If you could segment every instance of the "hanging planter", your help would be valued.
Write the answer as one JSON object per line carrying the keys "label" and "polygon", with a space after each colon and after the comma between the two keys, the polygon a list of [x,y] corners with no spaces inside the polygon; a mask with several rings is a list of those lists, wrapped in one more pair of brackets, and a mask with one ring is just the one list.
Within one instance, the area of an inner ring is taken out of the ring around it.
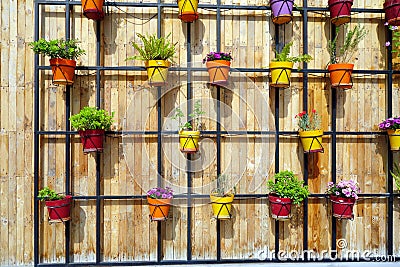
{"label": "hanging planter", "polygon": [[149,83],[152,86],[162,86],[166,85],[168,76],[168,69],[170,65],[169,61],[163,60],[150,60],[145,62]]}
{"label": "hanging planter", "polygon": [[210,198],[211,203],[214,216],[214,218],[223,220],[232,218],[232,203],[234,199],[234,195],[236,194],[236,189],[233,185],[231,180],[224,174],[220,174],[217,179],[217,187],[211,191]]}
{"label": "hanging planter", "polygon": [[385,120],[379,124],[379,129],[382,130],[386,130],[388,134],[390,146],[392,151],[400,151],[400,116],[398,117],[392,117]]}
{"label": "hanging planter", "polygon": [[72,195],[67,195],[65,196],[61,194],[57,193],[53,190],[46,187],[40,190],[38,195],[38,199],[44,201],[48,211],[48,218],[49,222],[64,222],[70,220],[70,205],[72,201]]}
{"label": "hanging planter", "polygon": [[199,14],[197,12],[198,4],[198,0],[178,0],[179,15],[177,16],[184,22],[190,23],[198,19],[199,18]]}
{"label": "hanging planter", "polygon": [[283,47],[281,52],[279,53],[275,50],[276,55],[274,60],[269,65],[271,73],[271,81],[270,86],[275,87],[282,88],[286,88],[290,86],[290,78],[293,66],[295,62],[310,62],[312,58],[311,56],[307,54],[291,57],[289,55],[292,44],[293,46],[293,41],[288,43]]}
{"label": "hanging planter", "polygon": [[304,153],[307,153],[324,152],[324,149],[322,145],[322,141],[323,131],[321,130],[314,130],[312,131],[299,131],[299,134],[301,142],[303,147]]}
{"label": "hanging planter", "polygon": [[346,89],[351,89],[353,85],[352,79],[351,77],[354,66],[354,64],[340,63],[336,64],[332,64],[328,65],[328,70],[330,77],[331,86],[335,88]]}
{"label": "hanging planter", "polygon": [[167,38],[172,34],[168,34],[166,38],[162,37],[158,38],[155,34],[145,36],[137,32],[137,36],[142,42],[144,47],[140,47],[139,44],[133,41],[131,44],[139,53],[139,55],[129,57],[125,60],[133,60],[133,59],[145,61],[145,65],[147,72],[149,84],[152,86],[163,86],[167,85],[168,69],[171,63],[173,57],[176,51],[175,44],[172,44]]}
{"label": "hanging planter", "polygon": [[179,131],[179,135],[180,151],[184,153],[195,153],[199,151],[199,147],[198,143],[200,136],[200,131],[199,131],[180,130],[182,131]]}
{"label": "hanging planter", "polygon": [[79,113],[74,115],[70,117],[71,124],[74,129],[78,130],[83,146],[83,153],[98,152],[103,152],[103,142],[105,134],[105,130],[109,130],[113,122],[113,118],[114,112],[110,116],[105,110],[95,107],[84,107]]}
{"label": "hanging planter", "polygon": [[269,180],[267,183],[267,188],[269,192],[268,199],[270,203],[271,214],[274,219],[281,220],[289,219],[291,216],[291,208],[292,204],[299,204],[305,200],[309,194],[308,186],[304,186],[304,181],[298,180],[295,174],[291,171],[280,171],[274,175],[274,180]]}
{"label": "hanging planter", "polygon": [[399,151],[400,149],[400,129],[393,130],[389,129],[388,128],[388,133],[390,146],[392,151]]}
{"label": "hanging planter", "polygon": [[331,20],[332,23],[337,26],[350,22],[351,16],[351,8],[353,4],[353,0],[329,0],[328,2]]}
{"label": "hanging planter", "polygon": [[358,198],[358,194],[360,193],[360,189],[357,182],[353,180],[343,180],[336,183],[330,182],[328,183],[326,192],[329,196],[330,200],[332,203],[333,216],[340,219],[354,219],[353,211],[353,207],[355,203]]}
{"label": "hanging planter", "polygon": [[384,6],[386,22],[390,25],[396,26],[400,26],[400,0],[386,0],[383,6]]}
{"label": "hanging planter", "polygon": [[34,42],[29,43],[29,44],[33,51],[37,54],[41,54],[50,57],[50,63],[53,75],[52,76],[52,80],[54,84],[65,85],[69,85],[73,84],[74,80],[74,73],[76,66],[76,62],[77,61],[73,60],[86,52],[77,46],[78,41],[73,39],[65,41],[61,39],[56,39],[48,41],[44,39],[40,39]]}
{"label": "hanging planter", "polygon": [[292,12],[293,8],[294,0],[270,0],[270,5],[272,12],[272,19],[273,23],[278,24],[284,24],[290,22],[292,19]]}
{"label": "hanging planter", "polygon": [[211,52],[203,59],[203,63],[206,63],[206,65],[209,75],[209,80],[210,84],[224,86],[228,84],[229,74],[231,62],[232,58],[231,53],[217,52]]}
{"label": "hanging planter", "polygon": [[147,194],[147,200],[149,208],[149,213],[150,211],[149,217],[151,221],[162,221],[167,220],[171,204],[173,197],[173,190],[168,187],[164,188],[158,187],[157,188],[153,188],[148,191]]}
{"label": "hanging planter", "polygon": [[84,17],[85,15],[88,19],[97,20],[102,20],[104,17],[104,13],[103,8],[104,0],[82,0],[82,5],[83,11]]}

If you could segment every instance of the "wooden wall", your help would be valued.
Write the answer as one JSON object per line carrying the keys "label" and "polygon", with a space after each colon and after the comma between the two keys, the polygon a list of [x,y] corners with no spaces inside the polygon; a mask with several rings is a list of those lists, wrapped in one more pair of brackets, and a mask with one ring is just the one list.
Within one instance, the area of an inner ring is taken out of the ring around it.
{"label": "wooden wall", "polygon": [[[0,130],[0,265],[33,264],[33,106],[34,56],[27,44],[33,40],[33,1],[12,0],[1,1]],[[322,114],[324,131],[331,130],[332,91],[324,74],[310,74],[308,86],[308,107],[303,107],[303,77],[295,72],[290,89],[281,90],[269,89],[267,72],[232,73],[233,85],[227,90],[221,90],[221,126],[227,130],[274,130],[275,94],[279,94],[279,126],[281,131],[297,131],[295,115],[303,110],[316,108]],[[366,135],[362,136],[338,136],[336,155],[331,154],[331,137],[325,136],[323,140],[325,153],[309,155],[309,185],[312,193],[324,193],[326,184],[331,178],[331,161],[335,156],[337,179],[356,178],[364,193],[387,193],[387,145],[385,136]],[[157,184],[157,136],[131,135],[113,135],[107,137],[101,160],[101,194],[106,195],[141,195]],[[103,261],[141,261],[157,259],[157,224],[149,222],[146,202],[141,200],[105,200],[102,205],[101,243]],[[156,89],[144,86],[147,78],[144,71],[108,71],[102,71],[101,96],[102,107],[115,114],[114,130],[157,130]],[[275,221],[270,217],[268,202],[264,197],[235,200],[233,220],[221,222],[221,254],[224,259],[261,259],[275,249]],[[273,53],[275,30],[268,11],[225,10],[221,16],[221,51],[231,51],[234,58],[232,68],[267,68]],[[191,226],[192,259],[217,259],[216,223],[207,200],[196,200],[190,222],[183,198],[175,202],[168,221],[162,224],[162,258],[166,260],[186,260],[188,243],[187,228]],[[257,136],[228,135],[222,139],[221,170],[238,180],[237,189],[239,194],[266,194],[266,180],[274,171],[274,140]],[[136,40],[135,33],[157,33],[157,8],[108,7],[110,12],[101,23],[101,61],[104,66],[141,66],[142,62],[124,60],[135,53],[129,42]],[[353,90],[337,91],[337,131],[378,131],[377,124],[386,117],[386,77],[382,75],[356,75]],[[351,250],[371,250],[386,254],[388,207],[386,198],[363,198],[356,204],[354,221],[337,221],[337,238],[345,238]],[[314,69],[325,69],[329,57],[326,47],[331,31],[328,13],[309,13],[308,32],[304,32],[300,12],[295,12],[293,22],[279,28],[280,42],[294,41],[293,55],[303,51],[302,37],[308,35],[308,52],[314,59],[307,67]],[[96,202],[92,200],[76,200],[73,205],[71,227],[71,261],[76,262],[94,261],[96,248]],[[356,69],[378,70],[386,69],[386,31],[382,14],[358,13],[352,16],[351,26],[360,23],[369,30],[368,36],[360,44]],[[65,192],[65,137],[46,135],[40,137],[40,187],[47,185],[59,192]],[[65,130],[65,111],[66,87],[52,85],[50,71],[40,71],[40,130]],[[308,248],[320,252],[331,248],[332,224],[330,206],[325,198],[311,198],[308,203]],[[96,194],[96,157],[83,154],[80,141],[75,135],[72,140],[71,169],[72,191],[74,195],[92,196]],[[200,67],[202,58],[217,47],[215,10],[199,9],[200,19],[191,26],[192,63]],[[40,262],[65,262],[64,224],[47,224],[44,204],[40,207]],[[176,189],[177,193],[186,193],[185,159],[177,149],[176,136],[163,136],[162,174]],[[87,53],[79,59],[78,65],[95,66],[96,24],[81,15],[81,5],[73,6],[71,37],[79,39]],[[211,137],[202,142],[201,156],[196,163],[200,170],[193,175],[193,194],[207,194],[216,174],[215,139]],[[77,71],[76,81],[71,90],[72,115],[85,106],[96,104],[95,71]],[[173,71],[169,90],[162,96],[162,117],[165,130],[174,130],[174,123],[168,119],[172,110],[187,101],[185,76]],[[177,17],[177,8],[164,8],[162,15],[162,35],[171,32],[173,42],[178,42],[176,61],[181,67],[186,65],[186,26]],[[304,155],[296,135],[286,135],[279,138],[279,168],[292,170],[303,178]],[[200,99],[206,112],[206,130],[216,130],[216,89],[206,84],[208,77],[205,72],[194,73],[194,99]],[[40,6],[40,36],[48,39],[63,38],[65,34],[65,6]],[[302,252],[304,214],[301,206],[289,222],[280,222],[279,249]],[[224,4],[245,5],[268,5],[268,0],[225,0]],[[399,114],[399,79],[394,76],[393,115]],[[381,8],[384,1],[355,1],[353,8]],[[396,197],[394,209],[394,233],[399,232],[400,202]],[[327,7],[326,0],[309,0],[309,7]],[[400,238],[394,234],[394,253],[400,255]],[[40,57],[40,65],[48,65],[48,58]],[[303,1],[295,0],[300,8]],[[216,3],[205,0],[200,3]]]}

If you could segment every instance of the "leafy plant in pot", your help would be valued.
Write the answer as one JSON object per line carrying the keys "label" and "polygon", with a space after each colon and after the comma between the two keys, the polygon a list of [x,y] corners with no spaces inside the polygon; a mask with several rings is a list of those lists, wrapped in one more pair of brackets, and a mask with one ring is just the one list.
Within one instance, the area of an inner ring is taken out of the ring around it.
{"label": "leafy plant in pot", "polygon": [[45,204],[48,210],[49,220],[51,222],[62,222],[70,220],[70,204],[72,200],[72,195],[65,195],[57,193],[53,190],[48,187],[45,187],[38,192],[38,199],[45,202]]}
{"label": "leafy plant in pot", "polygon": [[291,48],[293,44],[293,40],[285,45],[280,53],[276,49],[275,52],[276,54],[275,59],[273,59],[269,66],[271,71],[271,86],[274,87],[287,88],[290,84],[290,79],[291,73],[294,63],[299,62],[309,62],[313,59],[310,55],[306,54],[301,55],[297,56],[289,56]]}
{"label": "leafy plant in pot", "polygon": [[286,170],[278,172],[274,176],[274,180],[269,180],[267,183],[267,188],[270,193],[268,197],[271,207],[271,213],[273,218],[278,219],[289,219],[291,215],[291,208],[292,204],[298,205],[305,199],[308,197],[309,193],[308,186],[304,186],[304,181],[298,180],[297,176],[291,171]]}
{"label": "leafy plant in pot", "polygon": [[399,117],[395,117],[389,118],[385,120],[379,124],[379,129],[382,130],[386,130],[388,134],[390,146],[392,151],[399,151],[400,149],[400,115]]}
{"label": "leafy plant in pot", "polygon": [[300,139],[303,147],[304,153],[323,152],[324,150],[322,144],[322,140],[323,132],[321,128],[321,119],[319,115],[314,108],[309,116],[306,111],[301,112],[294,117],[298,120],[299,133]]}
{"label": "leafy plant in pot", "polygon": [[160,221],[168,219],[168,215],[173,197],[173,190],[169,187],[157,187],[149,190],[146,195],[147,195],[147,200],[148,202],[150,215],[149,216],[151,221]]}
{"label": "leafy plant in pot", "polygon": [[85,50],[78,47],[78,41],[74,39],[68,40],[56,39],[48,41],[42,38],[36,41],[29,43],[30,48],[31,47],[35,54],[41,54],[50,57],[50,65],[53,73],[52,80],[54,84],[71,85],[74,81],[74,72],[76,67],[76,63],[75,59],[81,55],[85,54]]}
{"label": "leafy plant in pot", "polygon": [[364,26],[356,25],[353,29],[349,30],[345,36],[343,44],[339,46],[338,43],[340,28],[336,28],[336,34],[333,40],[328,41],[328,49],[330,56],[330,61],[328,65],[328,71],[330,75],[331,86],[337,88],[348,89],[352,88],[352,84],[351,75],[355,64],[347,63],[351,60],[358,48],[359,43],[364,39],[368,32]]}
{"label": "leafy plant in pot", "polygon": [[143,47],[140,46],[140,44],[134,41],[130,43],[140,54],[128,58],[125,60],[141,60],[145,61],[145,68],[146,66],[149,82],[149,84],[153,86],[162,86],[166,85],[168,76],[168,69],[173,62],[173,57],[176,52],[175,44],[171,43],[168,39],[170,37],[171,33],[164,37],[157,38],[156,34],[147,36],[137,33],[137,37],[142,41]]}
{"label": "leafy plant in pot", "polygon": [[74,115],[70,117],[71,125],[74,129],[78,130],[83,146],[83,153],[96,152],[103,152],[103,142],[105,134],[105,130],[110,130],[113,121],[114,111],[110,116],[105,110],[94,107],[84,107],[79,113]]}
{"label": "leafy plant in pot", "polygon": [[336,183],[330,182],[328,183],[326,192],[329,196],[332,203],[333,211],[333,216],[342,219],[351,219],[354,217],[353,212],[353,207],[355,203],[358,198],[358,194],[360,193],[360,189],[358,184],[356,181],[349,179],[351,180],[343,180]]}
{"label": "leafy plant in pot", "polygon": [[234,195],[236,194],[236,189],[228,178],[225,174],[220,174],[217,179],[217,187],[211,191],[210,196],[211,203],[214,216],[217,219],[228,219],[232,218],[232,203],[234,199]]}
{"label": "leafy plant in pot", "polygon": [[232,59],[231,53],[219,52],[209,52],[203,60],[203,64],[205,63],[209,74],[209,78],[210,84],[225,86],[228,82],[230,67]]}
{"label": "leafy plant in pot", "polygon": [[185,116],[183,112],[180,108],[175,108],[175,115],[171,118],[179,122],[179,135],[180,151],[186,153],[196,153],[199,149],[198,143],[200,136],[200,131],[202,126],[201,117],[205,113],[202,109],[200,100],[197,100],[194,105],[193,112],[188,115],[191,119],[190,121],[186,121],[185,123],[181,123],[181,119]]}

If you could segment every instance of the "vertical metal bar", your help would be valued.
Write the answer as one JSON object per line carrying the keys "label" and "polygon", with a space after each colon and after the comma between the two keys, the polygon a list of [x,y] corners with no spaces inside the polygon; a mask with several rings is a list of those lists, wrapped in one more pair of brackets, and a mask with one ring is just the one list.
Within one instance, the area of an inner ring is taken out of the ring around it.
{"label": "vertical metal bar", "polygon": [[[38,67],[39,63],[39,55],[35,53],[34,58],[34,147],[33,151],[34,159],[34,195],[33,193],[34,199],[34,249],[34,266],[37,266],[39,263],[39,238],[40,240],[39,231],[39,203],[37,199],[39,188],[39,136],[38,132],[40,123],[39,122],[39,107],[40,103],[39,82],[39,71]],[[39,5],[35,0],[34,5],[34,39],[36,42],[39,38]]]}
{"label": "vertical metal bar", "polygon": [[[101,159],[101,155],[98,153],[96,153],[96,250],[95,248],[96,254],[95,259],[97,264],[101,262],[101,242],[102,238],[101,227],[101,220],[103,212],[102,211],[102,204],[103,200],[100,198],[101,194],[101,165],[100,167]],[[98,68],[101,64],[101,25],[100,21],[96,21],[96,65]],[[96,107],[101,108],[101,79],[100,70],[96,70]]]}
{"label": "vertical metal bar", "polygon": [[[272,89],[270,90],[275,90],[275,110],[274,114],[275,124],[275,132],[276,130],[275,139],[275,173],[278,173],[280,168],[279,155],[280,151],[279,150],[279,138],[280,134],[279,115],[279,100],[280,92],[278,88],[274,88],[270,87]],[[277,260],[279,253],[279,221],[275,219],[275,257]],[[279,26],[275,24],[275,41],[276,51],[278,51],[279,43]]]}
{"label": "vertical metal bar", "polygon": [[[65,170],[66,168],[65,186],[66,194],[70,194],[70,181],[71,177],[70,172],[71,171],[70,164],[71,155],[70,146],[70,136],[68,133],[65,137]],[[65,109],[66,114],[65,115],[66,119],[65,123],[66,131],[70,131],[70,122],[69,120],[71,108],[71,86],[67,84],[66,88]],[[70,221],[65,222],[65,260],[67,264],[70,262]],[[66,24],[65,28],[66,36],[66,40],[69,40],[71,35],[70,31],[71,19],[70,13],[71,9],[69,2],[66,2]]]}

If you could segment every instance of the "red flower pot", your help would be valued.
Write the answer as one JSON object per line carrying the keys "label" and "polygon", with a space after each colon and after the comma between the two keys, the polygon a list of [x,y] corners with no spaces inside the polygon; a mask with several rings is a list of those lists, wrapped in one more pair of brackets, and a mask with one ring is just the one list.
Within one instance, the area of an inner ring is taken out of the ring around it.
{"label": "red flower pot", "polygon": [[49,218],[50,221],[57,222],[61,222],[70,220],[70,204],[72,201],[72,197],[71,195],[67,195],[64,199],[60,200],[45,201],[45,204],[48,210]]}
{"label": "red flower pot", "polygon": [[105,131],[101,129],[95,129],[97,130],[92,130],[78,131],[83,145],[83,151],[84,153],[97,152],[103,152],[104,149],[103,144],[104,137],[105,133]]}
{"label": "red flower pot", "polygon": [[400,26],[400,0],[386,0],[383,6],[384,6],[386,21],[391,25],[396,26]]}
{"label": "red flower pot", "polygon": [[338,26],[349,22],[350,20],[351,11],[351,7],[353,4],[353,0],[329,0],[328,2],[330,13],[331,21],[334,25]]}
{"label": "red flower pot", "polygon": [[333,212],[333,216],[342,219],[351,219],[354,217],[353,214],[353,207],[357,199],[353,198],[345,198],[333,195],[330,195],[330,199],[332,203]]}
{"label": "red flower pot", "polygon": [[281,198],[279,197],[275,194],[269,194],[268,198],[270,203],[271,209],[272,217],[276,219],[289,219],[290,217],[292,201],[290,198]]}

